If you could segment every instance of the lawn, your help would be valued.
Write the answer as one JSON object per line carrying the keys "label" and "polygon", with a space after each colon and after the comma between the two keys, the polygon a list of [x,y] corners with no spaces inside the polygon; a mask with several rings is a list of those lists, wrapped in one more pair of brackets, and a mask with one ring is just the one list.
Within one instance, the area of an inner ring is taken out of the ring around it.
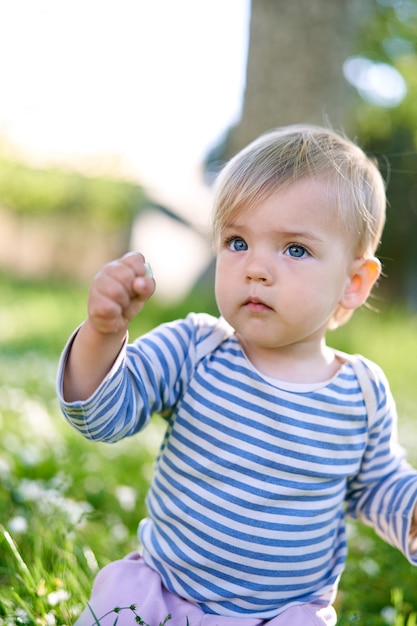
{"label": "lawn", "polygon": [[[87,443],[67,425],[58,409],[55,394],[55,376],[59,354],[69,334],[85,315],[87,287],[68,283],[47,283],[12,280],[3,276],[0,280],[0,346],[0,625],[71,625],[87,600],[93,579],[99,568],[136,548],[136,523],[145,515],[144,498],[152,472],[154,458],[163,434],[163,423],[157,416],[142,435],[114,445]],[[417,572],[399,553],[376,538],[372,531],[358,524],[349,524],[350,553],[337,601],[339,624],[415,626]],[[399,310],[389,309],[383,312],[359,311],[347,326],[330,336],[331,343],[344,350],[362,353],[378,362],[384,368],[396,396],[400,419],[400,442],[409,450],[410,459],[417,464],[417,429],[414,425],[417,414],[417,320]],[[170,310],[155,303],[149,305],[131,330],[132,335],[145,331],[153,324],[197,308],[196,299]]]}

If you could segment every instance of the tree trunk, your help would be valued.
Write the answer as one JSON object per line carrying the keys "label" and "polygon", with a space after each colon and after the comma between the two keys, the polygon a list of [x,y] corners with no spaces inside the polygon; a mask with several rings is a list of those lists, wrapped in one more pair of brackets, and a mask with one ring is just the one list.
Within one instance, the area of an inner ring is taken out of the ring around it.
{"label": "tree trunk", "polygon": [[226,159],[230,157],[260,134],[274,127],[293,123],[306,122],[329,125],[336,129],[344,128],[347,132],[345,115],[348,87],[343,75],[343,63],[352,51],[352,40],[354,36],[358,5],[355,0],[252,0],[251,9],[250,35],[244,103],[242,117],[237,126],[231,130],[228,140]]}

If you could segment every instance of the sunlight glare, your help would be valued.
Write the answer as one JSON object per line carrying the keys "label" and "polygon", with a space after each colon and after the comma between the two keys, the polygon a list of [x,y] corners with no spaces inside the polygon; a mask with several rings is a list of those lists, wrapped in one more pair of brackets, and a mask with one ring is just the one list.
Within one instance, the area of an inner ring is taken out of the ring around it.
{"label": "sunlight glare", "polygon": [[343,68],[345,76],[349,83],[353,85],[364,99],[374,105],[388,108],[397,106],[405,97],[407,93],[407,87],[405,81],[399,72],[392,66],[386,63],[376,62],[370,60],[362,57],[351,57],[346,60]]}

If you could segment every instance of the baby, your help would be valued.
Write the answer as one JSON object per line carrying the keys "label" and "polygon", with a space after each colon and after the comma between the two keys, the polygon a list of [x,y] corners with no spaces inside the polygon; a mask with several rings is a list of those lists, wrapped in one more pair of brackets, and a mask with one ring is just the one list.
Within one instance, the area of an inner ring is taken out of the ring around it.
{"label": "baby", "polygon": [[[417,472],[408,465],[397,442],[395,405],[382,369],[362,356],[339,353],[326,344],[327,330],[347,321],[353,311],[365,303],[380,274],[380,262],[375,256],[385,220],[385,188],[377,166],[351,141],[328,129],[299,124],[267,132],[228,162],[217,180],[211,233],[216,256],[215,292],[220,318],[200,313],[162,325],[128,344],[127,327],[154,291],[155,283],[141,254],[131,253],[105,266],[93,280],[89,296],[88,317],[71,338],[63,354],[58,377],[60,404],[67,419],[83,436],[95,441],[114,442],[143,430],[154,412],[171,414],[147,500],[148,516],[139,526],[141,550],[105,567],[96,577],[90,603],[76,624],[113,624],[115,607],[132,606],[145,623],[156,626],[170,614],[175,626],[281,626],[336,625],[336,615],[332,606],[346,559],[345,515],[362,520],[417,565]],[[119,611],[118,626],[136,623],[132,611]]]}

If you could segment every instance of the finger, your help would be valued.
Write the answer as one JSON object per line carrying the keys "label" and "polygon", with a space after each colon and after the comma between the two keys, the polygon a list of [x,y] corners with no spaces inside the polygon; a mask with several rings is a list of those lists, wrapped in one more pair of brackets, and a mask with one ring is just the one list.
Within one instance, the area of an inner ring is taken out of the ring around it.
{"label": "finger", "polygon": [[152,269],[150,263],[146,261],[144,256],[138,252],[129,252],[120,259],[120,262],[125,266],[130,268],[134,274],[133,282],[130,288],[133,297],[138,297],[142,300],[143,298],[147,299],[155,291],[155,282]]}
{"label": "finger", "polygon": [[134,295],[132,285],[134,278],[133,274],[125,269],[116,267],[113,267],[102,273],[93,283],[91,289],[91,296],[96,299],[98,303],[102,302],[104,307],[108,301],[112,302],[122,308],[127,307],[131,298]]}
{"label": "finger", "polygon": [[118,261],[125,266],[130,268],[133,272],[135,276],[146,276],[148,272],[149,264],[145,260],[145,258],[143,254],[139,252],[128,252]]}
{"label": "finger", "polygon": [[141,253],[128,253],[122,257],[104,266],[94,279],[90,290],[89,305],[89,314],[94,324],[102,327],[107,324],[112,329],[125,325],[129,322],[139,313],[147,299],[151,296],[155,289],[155,280],[150,276],[151,272],[150,266],[146,261]]}

